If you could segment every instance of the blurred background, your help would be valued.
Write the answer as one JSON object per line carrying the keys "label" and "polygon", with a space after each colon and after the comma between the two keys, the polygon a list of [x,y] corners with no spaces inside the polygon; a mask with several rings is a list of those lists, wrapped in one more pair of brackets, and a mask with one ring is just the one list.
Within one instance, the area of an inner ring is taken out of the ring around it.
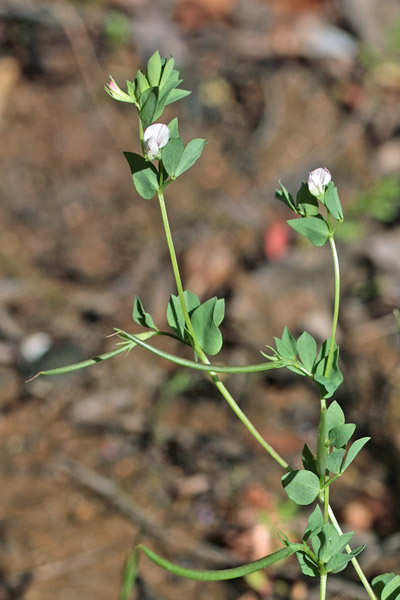
{"label": "blurred background", "polygon": [[[113,102],[102,90],[110,73],[123,89],[157,48],[164,57],[172,53],[191,96],[167,109],[165,123],[178,114],[182,139],[204,137],[210,142],[195,167],[167,189],[167,203],[185,286],[204,299],[216,295],[226,297],[225,346],[216,362],[242,364],[260,361],[259,351],[288,325],[296,336],[306,329],[320,342],[329,336],[333,298],[333,273],[329,248],[314,249],[284,224],[292,215],[273,197],[279,177],[293,193],[314,167],[328,166],[339,189],[347,220],[338,231],[343,290],[338,338],[345,381],[336,395],[349,421],[357,423],[356,435],[373,438],[332,491],[332,504],[346,531],[355,530],[354,545],[369,544],[360,559],[369,577],[398,568],[400,557],[399,510],[400,398],[399,336],[392,310],[400,306],[400,11],[398,0],[107,0],[56,1],[2,0],[0,7],[0,492],[0,598],[34,600],[117,599],[123,565],[138,536],[163,555],[194,568],[213,568],[259,558],[281,546],[276,533],[283,529],[294,541],[302,534],[310,509],[296,510],[280,488],[281,471],[254,441],[205,378],[138,351],[66,376],[24,381],[39,370],[83,360],[114,348],[113,326],[138,331],[130,316],[135,293],[162,328],[169,294],[175,292],[157,201],[144,201],[136,194],[121,150],[138,151],[137,118],[132,105]],[[304,442],[314,448],[320,402],[313,388],[287,370],[226,378],[226,385],[265,437],[292,464],[298,467]],[[246,580],[202,584],[174,578],[143,560],[136,599],[246,600],[318,598],[318,581],[304,580],[294,559]],[[327,582],[331,599],[366,597],[350,568]],[[186,353],[171,340],[162,347],[176,353]]]}

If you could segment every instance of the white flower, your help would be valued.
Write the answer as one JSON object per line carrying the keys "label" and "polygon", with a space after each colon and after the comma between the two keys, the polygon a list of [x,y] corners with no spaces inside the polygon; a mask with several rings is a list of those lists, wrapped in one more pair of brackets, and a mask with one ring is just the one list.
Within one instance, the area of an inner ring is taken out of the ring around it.
{"label": "white flower", "polygon": [[330,183],[331,179],[331,174],[328,169],[324,167],[315,169],[309,173],[308,181],[307,182],[310,193],[314,196],[320,199],[324,197],[324,187]]}
{"label": "white flower", "polygon": [[144,140],[148,157],[151,160],[160,158],[160,152],[163,147],[168,143],[170,135],[169,129],[167,125],[159,123],[155,123],[147,128],[144,133]]}

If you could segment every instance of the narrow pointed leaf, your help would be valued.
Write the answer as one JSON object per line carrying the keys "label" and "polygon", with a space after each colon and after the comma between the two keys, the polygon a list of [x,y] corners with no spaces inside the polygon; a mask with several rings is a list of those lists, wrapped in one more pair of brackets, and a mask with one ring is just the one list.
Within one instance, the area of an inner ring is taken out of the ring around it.
{"label": "narrow pointed leaf", "polygon": [[173,89],[168,96],[165,105],[168,105],[174,102],[178,101],[191,94],[191,91],[189,91],[181,89]]}
{"label": "narrow pointed leaf", "polygon": [[300,360],[304,366],[308,371],[312,372],[313,367],[316,356],[317,350],[317,344],[315,340],[308,332],[304,332],[297,340],[297,350]]}
{"label": "narrow pointed leaf", "polygon": [[187,170],[196,162],[201,155],[205,144],[205,139],[198,138],[190,141],[185,148],[180,160],[179,164],[176,170],[175,175],[177,177],[184,173]]}
{"label": "narrow pointed leaf", "polygon": [[278,183],[281,189],[277,189],[275,193],[275,197],[281,201],[289,207],[293,212],[297,212],[293,198],[286,188],[283,185],[279,179]]}
{"label": "narrow pointed leaf", "polygon": [[337,187],[331,181],[326,188],[324,198],[324,203],[328,209],[335,219],[339,220],[343,220],[343,213],[338,193]]}
{"label": "narrow pointed leaf", "polygon": [[155,87],[159,85],[160,80],[162,64],[161,63],[161,59],[160,55],[158,51],[156,51],[149,60],[147,64],[147,78],[151,86]]}
{"label": "narrow pointed leaf", "polygon": [[145,311],[141,301],[139,297],[135,296],[133,308],[133,320],[137,323],[143,327],[151,328],[155,328],[154,322],[150,314]]}
{"label": "narrow pointed leaf", "polygon": [[175,63],[174,59],[171,57],[166,63],[162,71],[162,75],[160,81],[160,88],[162,91],[162,89],[166,84],[171,74],[174,67]]}
{"label": "narrow pointed leaf", "polygon": [[349,449],[346,457],[343,464],[342,471],[343,472],[346,470],[356,457],[363,447],[371,438],[369,437],[364,437],[357,440],[351,445]]}

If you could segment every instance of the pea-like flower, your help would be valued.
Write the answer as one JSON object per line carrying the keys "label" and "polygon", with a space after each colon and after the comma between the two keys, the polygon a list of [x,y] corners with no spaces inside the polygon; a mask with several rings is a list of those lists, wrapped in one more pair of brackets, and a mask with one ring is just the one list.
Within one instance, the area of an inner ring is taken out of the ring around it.
{"label": "pea-like flower", "polygon": [[104,88],[107,93],[114,99],[123,102],[134,103],[134,99],[132,98],[119,87],[116,83],[114,79],[110,76],[108,84]]}
{"label": "pea-like flower", "polygon": [[147,127],[144,133],[144,140],[148,158],[151,160],[160,158],[160,152],[163,147],[168,143],[170,135],[169,129],[167,125],[159,123],[156,123]]}
{"label": "pea-like flower", "polygon": [[308,181],[307,182],[309,190],[311,194],[321,200],[324,196],[324,187],[330,183],[331,179],[331,174],[328,169],[324,167],[315,169],[309,173]]}

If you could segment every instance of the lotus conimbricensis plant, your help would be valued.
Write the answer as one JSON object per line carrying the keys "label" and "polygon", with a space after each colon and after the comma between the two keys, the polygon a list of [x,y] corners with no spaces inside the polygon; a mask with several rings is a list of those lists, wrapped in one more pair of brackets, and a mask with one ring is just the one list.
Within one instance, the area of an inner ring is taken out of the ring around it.
{"label": "lotus conimbricensis plant", "polygon": [[[205,372],[242,423],[267,453],[282,469],[282,486],[288,497],[299,506],[316,504],[309,516],[301,541],[291,541],[284,533],[280,533],[281,549],[254,562],[230,569],[206,571],[188,569],[170,562],[144,545],[137,546],[126,564],[120,600],[128,600],[135,584],[139,554],[143,554],[162,568],[179,576],[196,580],[217,581],[241,577],[266,568],[295,554],[303,575],[320,578],[320,600],[326,599],[328,575],[341,572],[351,563],[371,600],[400,598],[400,575],[385,573],[369,583],[356,557],[365,547],[350,547],[353,532],[343,533],[330,504],[330,488],[346,470],[369,439],[365,436],[351,441],[356,428],[355,424],[346,422],[344,413],[334,396],[343,379],[339,365],[339,348],[336,342],[340,297],[340,277],[338,256],[335,243],[335,232],[343,221],[343,214],[338,192],[329,172],[325,167],[312,170],[293,197],[280,181],[276,196],[295,215],[287,224],[317,248],[329,243],[332,255],[334,279],[334,303],[330,338],[319,344],[306,330],[296,340],[287,327],[261,354],[265,360],[260,363],[236,366],[224,366],[210,362],[210,358],[218,354],[224,344],[220,328],[224,315],[224,299],[213,297],[202,302],[191,290],[184,290],[171,232],[164,195],[168,186],[190,169],[201,156],[206,142],[203,138],[196,138],[186,144],[180,137],[177,117],[166,123],[161,122],[164,108],[191,93],[180,88],[181,81],[173,58],[161,58],[158,51],[150,57],[145,73],[139,70],[134,80],[127,82],[127,92],[122,91],[111,76],[105,90],[114,100],[133,104],[137,111],[139,136],[142,153],[124,152],[136,191],[145,200],[158,199],[177,293],[170,295],[165,314],[170,330],[159,329],[137,295],[133,304],[133,321],[144,330],[138,334],[115,328],[119,341],[114,350],[83,362],[39,373],[43,375],[60,374],[87,367],[127,352],[138,346],[177,365]],[[315,392],[319,399],[319,423],[314,449],[305,445],[302,454],[303,469],[294,469],[261,434],[242,410],[220,378],[220,374],[250,373],[284,368],[309,379],[315,384]],[[169,336],[192,349],[193,361],[158,349],[148,342],[159,336]]]}

